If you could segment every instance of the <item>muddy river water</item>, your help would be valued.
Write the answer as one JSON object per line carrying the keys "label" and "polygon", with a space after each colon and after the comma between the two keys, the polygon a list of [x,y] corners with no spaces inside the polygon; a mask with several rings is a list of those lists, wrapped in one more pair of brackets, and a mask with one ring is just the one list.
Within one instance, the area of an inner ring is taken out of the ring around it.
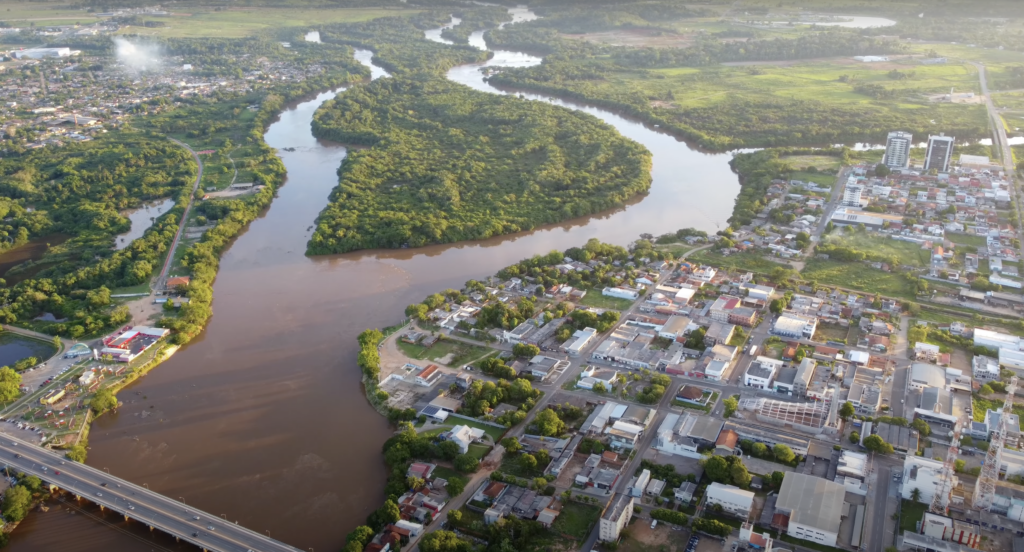
{"label": "muddy river water", "polygon": [[[265,140],[279,151],[289,176],[270,208],[225,252],[214,290],[214,315],[202,336],[119,396],[126,404],[118,414],[105,416],[92,427],[88,463],[216,515],[220,515],[304,550],[326,551],[340,549],[345,535],[382,501],[385,475],[379,448],[390,433],[387,423],[365,402],[355,361],[357,333],[368,327],[381,327],[400,321],[405,306],[436,290],[461,286],[467,279],[484,277],[524,257],[581,244],[594,237],[624,246],[643,232],[662,233],[690,226],[713,232],[726,225],[739,185],[728,165],[730,154],[704,154],[669,136],[609,112],[531,94],[524,97],[586,111],[615,126],[624,135],[645,145],[653,154],[653,184],[649,194],[620,209],[524,233],[486,240],[408,250],[372,251],[313,258],[303,255],[315,220],[337,182],[336,172],[346,148],[314,139],[310,131],[311,116],[337,90],[288,107],[268,129]],[[189,549],[166,536],[88,507],[80,511],[62,507],[31,515],[13,535],[12,551],[140,551]],[[484,82],[479,65],[454,68],[448,77],[477,89],[499,93]],[[500,50],[484,66],[531,65],[540,58]],[[525,9],[513,10],[516,19],[533,16]],[[472,37],[474,46],[486,47],[479,32]],[[370,52],[360,51],[356,57],[369,65]],[[385,71],[373,67],[374,78],[387,78]]]}

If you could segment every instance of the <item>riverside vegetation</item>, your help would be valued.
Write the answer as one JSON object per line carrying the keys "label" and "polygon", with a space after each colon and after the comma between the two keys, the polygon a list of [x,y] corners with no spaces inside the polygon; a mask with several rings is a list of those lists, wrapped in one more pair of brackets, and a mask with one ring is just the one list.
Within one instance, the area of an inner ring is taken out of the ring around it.
{"label": "riverside vegetation", "polygon": [[489,237],[531,229],[539,225],[582,216],[620,205],[634,195],[645,192],[650,186],[650,154],[642,146],[622,137],[610,126],[589,115],[545,104],[475,91],[439,77],[426,75],[378,80],[364,86],[355,87],[324,104],[314,117],[313,129],[316,136],[371,148],[350,153],[339,171],[341,181],[321,215],[308,249],[314,255],[377,247],[411,247]]}

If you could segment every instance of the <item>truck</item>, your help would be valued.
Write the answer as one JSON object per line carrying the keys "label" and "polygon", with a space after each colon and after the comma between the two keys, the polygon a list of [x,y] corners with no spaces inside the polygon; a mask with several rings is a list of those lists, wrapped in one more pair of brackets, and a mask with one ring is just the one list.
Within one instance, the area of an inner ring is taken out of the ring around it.
{"label": "truck", "polygon": [[757,354],[758,346],[754,344],[751,344],[748,350],[748,354],[752,356]]}

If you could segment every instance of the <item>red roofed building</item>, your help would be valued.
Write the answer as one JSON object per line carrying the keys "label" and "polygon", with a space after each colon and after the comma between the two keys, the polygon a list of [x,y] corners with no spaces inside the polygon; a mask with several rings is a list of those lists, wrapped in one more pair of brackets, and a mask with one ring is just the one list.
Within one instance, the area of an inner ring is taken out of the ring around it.
{"label": "red roofed building", "polygon": [[733,310],[742,305],[742,300],[738,297],[727,295],[723,295],[717,298],[709,310],[709,315],[712,320],[724,323],[730,323],[729,318]]}
{"label": "red roofed building", "polygon": [[167,288],[171,289],[179,287],[187,287],[190,283],[190,277],[184,276],[176,277],[169,278],[166,284]]}

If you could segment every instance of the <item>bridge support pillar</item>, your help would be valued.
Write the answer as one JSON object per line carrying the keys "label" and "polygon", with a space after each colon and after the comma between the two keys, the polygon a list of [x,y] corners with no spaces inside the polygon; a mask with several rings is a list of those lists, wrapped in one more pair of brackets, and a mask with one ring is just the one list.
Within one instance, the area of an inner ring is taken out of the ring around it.
{"label": "bridge support pillar", "polygon": [[129,521],[130,518],[129,517],[126,513],[124,516],[126,522]]}
{"label": "bridge support pillar", "polygon": [[149,527],[150,532],[151,531],[155,530],[154,529],[154,528],[151,524]]}
{"label": "bridge support pillar", "polygon": [[99,506],[101,510],[102,511],[106,510],[105,509],[103,505],[99,505]]}

